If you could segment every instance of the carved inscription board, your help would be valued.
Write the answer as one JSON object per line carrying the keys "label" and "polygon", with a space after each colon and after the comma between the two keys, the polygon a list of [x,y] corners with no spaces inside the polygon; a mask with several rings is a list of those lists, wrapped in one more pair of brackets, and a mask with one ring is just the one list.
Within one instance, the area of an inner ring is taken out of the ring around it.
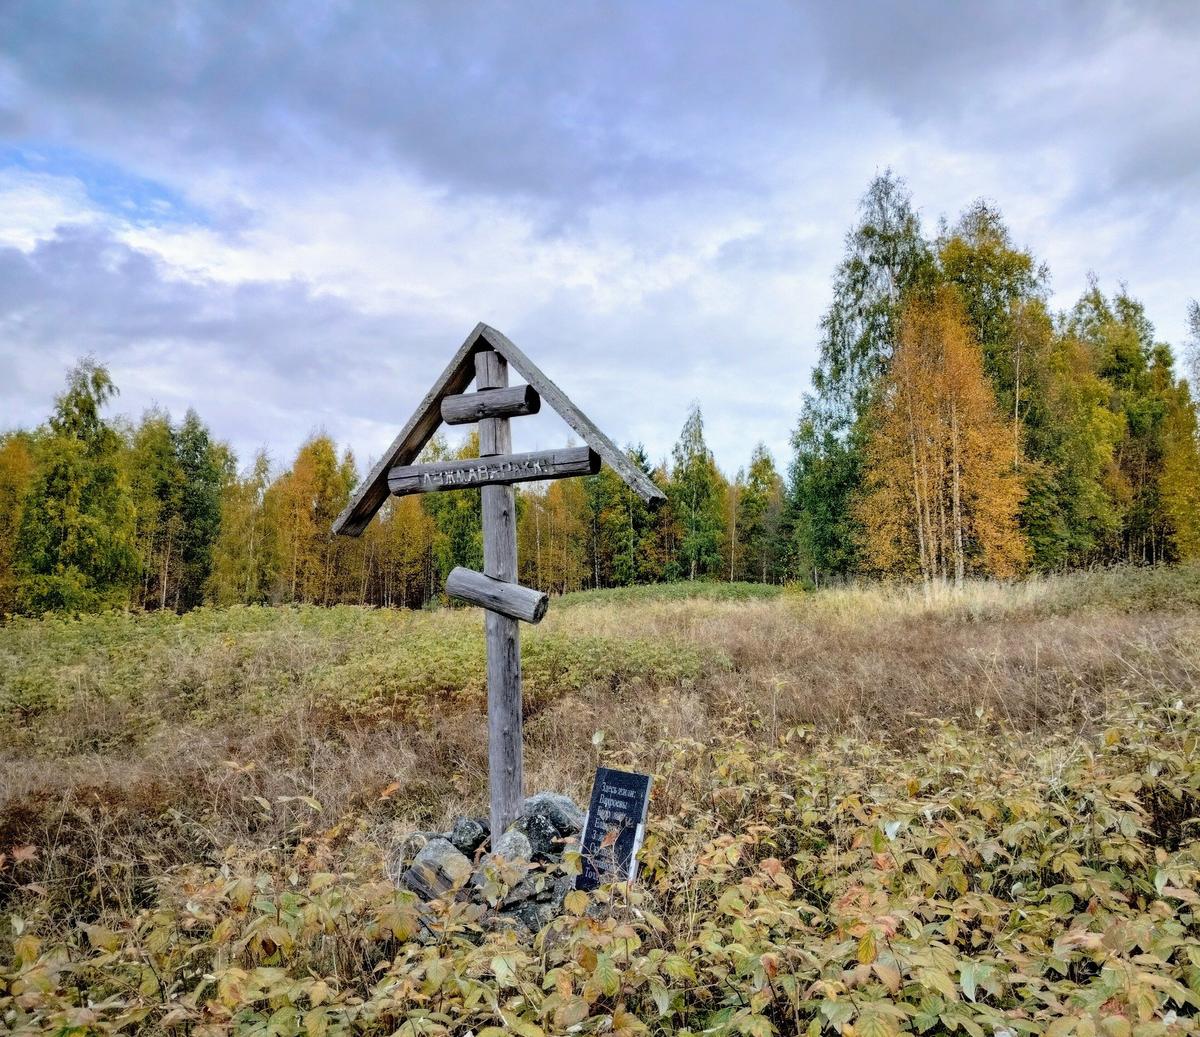
{"label": "carved inscription board", "polygon": [[594,474],[600,469],[600,456],[587,447],[516,454],[502,454],[475,459],[396,467],[390,471],[388,481],[391,493],[399,495],[530,481],[538,481]]}
{"label": "carved inscription board", "polygon": [[483,461],[441,471],[426,473],[421,476],[422,489],[431,490],[447,487],[461,487],[482,482],[514,477],[541,478],[545,471],[543,461],[537,458],[514,459],[494,462]]}

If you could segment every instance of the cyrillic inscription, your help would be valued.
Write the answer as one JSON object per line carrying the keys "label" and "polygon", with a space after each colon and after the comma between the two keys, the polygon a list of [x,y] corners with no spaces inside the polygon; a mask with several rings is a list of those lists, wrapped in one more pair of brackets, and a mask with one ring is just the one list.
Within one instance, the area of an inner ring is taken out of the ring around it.
{"label": "cyrillic inscription", "polygon": [[422,484],[431,489],[467,484],[473,484],[483,481],[495,481],[514,476],[523,481],[535,479],[544,474],[545,469],[539,458],[493,463],[482,462],[467,464],[458,468],[423,473],[421,477]]}
{"label": "cyrillic inscription", "polygon": [[581,848],[582,872],[576,878],[576,889],[590,890],[605,882],[633,880],[636,876],[637,865],[636,856],[643,837],[651,783],[650,775],[601,767],[597,769]]}
{"label": "cyrillic inscription", "polygon": [[515,454],[503,453],[458,461],[447,461],[396,467],[389,472],[389,487],[392,493],[398,495],[562,478],[595,474],[600,468],[600,456],[586,447]]}

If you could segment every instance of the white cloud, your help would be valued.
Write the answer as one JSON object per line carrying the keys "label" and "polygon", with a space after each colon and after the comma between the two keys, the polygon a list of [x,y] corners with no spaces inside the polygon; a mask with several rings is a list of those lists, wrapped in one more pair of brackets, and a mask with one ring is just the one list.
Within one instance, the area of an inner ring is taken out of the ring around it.
{"label": "white cloud", "polygon": [[[318,426],[367,457],[378,453],[476,320],[496,324],[542,363],[618,441],[643,441],[653,458],[668,454],[692,398],[701,400],[717,459],[732,473],[762,438],[781,464],[814,358],[818,322],[859,192],[887,165],[908,178],[929,231],[981,194],[1000,204],[1015,237],[1051,265],[1056,305],[1069,305],[1093,268],[1109,286],[1125,278],[1167,338],[1181,338],[1185,299],[1199,291],[1200,96],[1190,66],[1200,34],[1195,16],[1119,8],[890,9],[761,5],[753,19],[721,5],[696,5],[684,16],[644,5],[547,6],[499,19],[416,5],[314,20],[306,6],[277,5],[246,27],[236,6],[197,8],[185,34],[163,16],[131,18],[117,10],[70,34],[11,10],[0,17],[0,144],[55,145],[183,201],[158,220],[153,199],[134,215],[104,201],[87,168],[65,176],[0,165],[0,249],[14,287],[0,289],[5,421],[34,422],[46,411],[67,361],[90,348],[112,362],[129,412],[156,400],[178,411],[191,403],[245,455],[265,441],[282,457]],[[533,438],[564,434],[551,423],[529,428]]]}
{"label": "white cloud", "polygon": [[32,248],[38,241],[51,235],[57,226],[70,223],[97,223],[104,218],[88,200],[86,188],[78,179],[32,172],[18,167],[0,168],[0,245],[10,245],[26,249]]}

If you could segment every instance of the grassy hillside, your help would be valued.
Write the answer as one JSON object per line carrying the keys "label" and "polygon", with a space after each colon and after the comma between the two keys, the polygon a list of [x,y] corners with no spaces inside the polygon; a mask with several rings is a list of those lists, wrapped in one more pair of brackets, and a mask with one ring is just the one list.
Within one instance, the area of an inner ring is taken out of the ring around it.
{"label": "grassy hillside", "polygon": [[484,805],[486,769],[482,628],[478,613],[254,608],[19,622],[0,628],[0,894],[8,920],[0,954],[0,1021],[14,1031],[252,1033],[672,1032],[889,1034],[899,1032],[1150,1034],[1189,1030],[1200,999],[1197,688],[1200,683],[1200,570],[1123,570],[926,596],[909,588],[848,588],[807,594],[671,587],[573,596],[554,603],[544,624],[525,631],[527,783],[583,796],[597,762],[655,771],[656,784],[641,888],[582,898],[534,944],[480,934],[463,907],[445,906],[436,943],[413,941],[414,905],[383,880],[382,855],[399,834]]}

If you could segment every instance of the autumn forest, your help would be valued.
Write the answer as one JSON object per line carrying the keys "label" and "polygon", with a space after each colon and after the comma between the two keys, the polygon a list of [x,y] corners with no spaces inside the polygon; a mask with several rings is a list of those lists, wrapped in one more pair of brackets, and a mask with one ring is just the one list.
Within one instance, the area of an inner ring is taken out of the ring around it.
{"label": "autumn forest", "polygon": [[[832,298],[821,323],[819,360],[792,436],[793,454],[782,467],[761,444],[736,472],[722,471],[706,444],[701,406],[694,405],[669,458],[655,463],[639,445],[628,453],[666,491],[667,504],[652,512],[610,471],[519,493],[520,582],[554,592],[679,580],[827,583],[866,575],[953,582],[1118,563],[1148,564],[1200,557],[1200,444],[1195,396],[1200,306],[1189,304],[1190,340],[1177,352],[1160,340],[1129,287],[1106,291],[1094,277],[1064,313],[1049,308],[1049,270],[1014,240],[998,208],[981,200],[929,236],[902,180],[888,172],[871,182],[833,278]],[[455,565],[482,567],[478,490],[393,499],[359,539],[334,538],[329,528],[361,476],[354,458],[325,435],[314,435],[283,468],[266,454],[239,460],[193,410],[180,420],[155,409],[136,422],[104,416],[118,390],[105,366],[87,358],[76,366],[44,425],[0,436],[0,614],[96,610],[111,607],[186,610],[204,603],[345,603],[419,607],[440,599],[446,573]],[[438,436],[425,459],[475,456],[476,440],[453,443]]]}

